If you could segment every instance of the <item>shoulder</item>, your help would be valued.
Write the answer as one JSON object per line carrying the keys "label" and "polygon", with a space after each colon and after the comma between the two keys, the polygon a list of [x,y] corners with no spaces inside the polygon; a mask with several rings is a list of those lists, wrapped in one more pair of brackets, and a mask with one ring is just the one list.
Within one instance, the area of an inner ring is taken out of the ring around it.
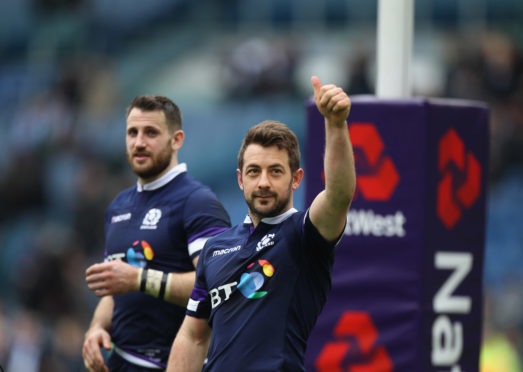
{"label": "shoulder", "polygon": [[187,182],[191,190],[191,195],[192,197],[197,196],[202,197],[206,196],[207,197],[211,197],[216,198],[215,194],[214,193],[209,186],[208,186],[193,178],[190,175],[186,174]]}
{"label": "shoulder", "polygon": [[286,220],[281,223],[283,231],[289,234],[293,234],[301,236],[306,237],[306,240],[311,237],[311,233],[314,237],[319,234],[316,227],[311,222],[309,214],[309,210],[304,211],[298,211],[290,216]]}
{"label": "shoulder", "polygon": [[227,229],[211,237],[208,241],[208,245],[216,244],[222,242],[237,239],[243,236],[248,229],[243,226],[243,224],[238,224]]}
{"label": "shoulder", "polygon": [[295,223],[299,223],[299,222],[303,223],[305,220],[305,218],[308,218],[308,210],[306,211],[298,211],[292,215],[291,216],[289,219],[294,221]]}
{"label": "shoulder", "polygon": [[211,237],[207,240],[205,244],[204,249],[215,249],[221,247],[225,245],[229,245],[231,242],[235,242],[242,238],[248,230],[243,227],[243,223],[239,225],[236,225],[225,230]]}
{"label": "shoulder", "polygon": [[185,198],[184,202],[185,208],[189,213],[192,210],[204,210],[208,211],[219,210],[225,209],[219,200],[215,193],[211,189],[211,188],[203,184],[196,180],[192,179],[192,181],[188,184],[190,185],[186,190]]}
{"label": "shoulder", "polygon": [[172,191],[179,195],[183,195],[184,198],[188,199],[192,199],[206,197],[216,198],[215,194],[214,194],[210,188],[194,178],[190,175],[185,172],[176,177],[170,184]]}
{"label": "shoulder", "polygon": [[290,216],[284,221],[281,223],[284,225],[298,229],[302,232],[307,218],[308,220],[308,211],[297,211]]}

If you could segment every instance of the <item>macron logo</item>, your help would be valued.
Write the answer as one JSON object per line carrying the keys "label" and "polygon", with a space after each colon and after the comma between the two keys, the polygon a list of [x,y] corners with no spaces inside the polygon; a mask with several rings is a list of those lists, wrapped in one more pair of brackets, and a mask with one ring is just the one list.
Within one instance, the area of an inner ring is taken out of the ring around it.
{"label": "macron logo", "polygon": [[131,212],[119,215],[113,216],[112,215],[111,222],[112,223],[116,223],[128,220],[131,218]]}
{"label": "macron logo", "polygon": [[371,210],[350,210],[347,215],[347,222],[344,234],[351,236],[358,236],[362,235],[366,236],[385,237],[404,237],[406,234],[404,227],[406,222],[406,218],[402,212],[398,210],[395,214],[385,215],[376,214]]}
{"label": "macron logo", "polygon": [[239,245],[234,247],[225,249],[215,250],[213,253],[213,257],[222,255],[238,251],[241,249],[241,245]]}

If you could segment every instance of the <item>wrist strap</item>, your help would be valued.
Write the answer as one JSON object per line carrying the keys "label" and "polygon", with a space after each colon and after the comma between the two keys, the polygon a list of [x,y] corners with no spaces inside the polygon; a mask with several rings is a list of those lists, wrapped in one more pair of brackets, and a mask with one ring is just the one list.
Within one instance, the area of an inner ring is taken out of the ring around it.
{"label": "wrist strap", "polygon": [[144,269],[142,269],[141,274],[140,286],[140,290],[141,292],[145,292],[146,287],[146,283],[148,274],[148,269],[146,268]]}
{"label": "wrist strap", "polygon": [[158,297],[161,299],[165,299],[166,287],[168,275],[171,275],[164,272],[161,281],[160,288]]}
{"label": "wrist strap", "polygon": [[150,269],[144,268],[146,269],[139,269],[142,271],[139,273],[140,283],[140,291],[150,295],[154,297],[166,300],[166,295],[168,292],[168,285],[171,278],[170,274],[158,270]]}
{"label": "wrist strap", "polygon": [[158,270],[148,269],[147,272],[147,278],[146,282],[145,293],[157,298],[159,297],[159,293],[161,285],[162,275],[163,277],[163,272]]}

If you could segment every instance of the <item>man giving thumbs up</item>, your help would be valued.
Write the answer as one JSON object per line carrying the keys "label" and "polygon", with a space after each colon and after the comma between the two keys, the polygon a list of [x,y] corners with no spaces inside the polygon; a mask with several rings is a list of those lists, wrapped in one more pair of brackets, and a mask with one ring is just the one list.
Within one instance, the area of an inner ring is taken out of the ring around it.
{"label": "man giving thumbs up", "polygon": [[243,192],[249,212],[242,223],[209,239],[202,250],[197,269],[195,285],[188,304],[185,318],[171,349],[167,371],[201,371],[238,371],[303,371],[307,340],[325,303],[331,287],[331,276],[335,248],[342,235],[356,183],[353,153],[346,122],[352,103],[343,89],[331,84],[323,85],[317,77],[312,77],[315,101],[318,109],[325,119],[326,140],[324,157],[325,189],[319,193],[306,212],[293,209],[293,191],[298,188],[303,178],[298,141],[294,133],[285,124],[270,120],[264,121],[249,129],[239,149],[237,175],[238,185]]}

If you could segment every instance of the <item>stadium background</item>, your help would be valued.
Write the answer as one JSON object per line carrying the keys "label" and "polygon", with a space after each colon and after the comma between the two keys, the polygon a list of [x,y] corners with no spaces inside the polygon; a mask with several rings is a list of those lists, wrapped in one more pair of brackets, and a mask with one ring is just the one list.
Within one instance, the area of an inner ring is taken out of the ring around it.
{"label": "stadium background", "polygon": [[[248,127],[268,117],[285,122],[296,132],[303,147],[305,140],[305,99],[312,93],[309,76],[316,73],[323,81],[341,84],[351,95],[375,93],[376,1],[332,0],[321,2],[310,0],[213,0],[194,2],[183,0],[5,0],[0,3],[0,129],[4,149],[0,164],[0,365],[10,371],[83,371],[80,353],[84,333],[97,300],[87,289],[83,274],[86,266],[100,260],[103,250],[103,209],[118,191],[136,182],[124,159],[124,117],[126,105],[136,94],[163,93],[178,103],[182,109],[187,140],[179,155],[194,176],[212,187],[227,208],[234,224],[240,222],[246,211],[235,177],[237,148]],[[486,328],[503,335],[523,356],[523,219],[520,215],[523,193],[523,3],[516,0],[431,0],[416,3],[413,67],[413,94],[417,96],[466,98],[487,102],[491,110],[491,140],[485,276],[487,311]],[[303,207],[303,189],[295,195],[295,205]]]}

